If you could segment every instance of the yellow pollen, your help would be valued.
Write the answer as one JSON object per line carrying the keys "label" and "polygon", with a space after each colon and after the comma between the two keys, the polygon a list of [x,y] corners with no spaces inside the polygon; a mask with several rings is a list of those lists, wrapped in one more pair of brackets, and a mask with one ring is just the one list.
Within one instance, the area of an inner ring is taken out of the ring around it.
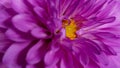
{"label": "yellow pollen", "polygon": [[67,37],[72,40],[73,40],[77,37],[76,33],[77,29],[77,25],[76,25],[74,20],[71,19],[70,21],[70,25],[69,22],[66,20],[67,21],[63,21],[63,26],[65,29],[66,33],[66,37]]}

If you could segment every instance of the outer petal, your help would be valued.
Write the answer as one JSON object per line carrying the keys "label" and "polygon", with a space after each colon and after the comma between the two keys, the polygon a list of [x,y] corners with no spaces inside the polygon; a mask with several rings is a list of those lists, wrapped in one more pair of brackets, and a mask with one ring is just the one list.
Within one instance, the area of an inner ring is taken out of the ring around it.
{"label": "outer petal", "polygon": [[20,14],[18,15],[17,15],[12,19],[13,23],[14,26],[19,30],[23,32],[27,32],[31,30],[36,27],[38,26],[34,23],[36,23],[34,19],[33,21],[33,19],[30,15],[24,14]]}
{"label": "outer petal", "polygon": [[108,56],[104,53],[99,54],[101,55],[97,55],[97,57],[100,63],[102,63],[104,65],[108,65],[109,63]]}
{"label": "outer petal", "polygon": [[0,27],[5,28],[5,26],[3,22],[9,18],[10,16],[5,10],[1,9],[1,6],[0,8]]}
{"label": "outer petal", "polygon": [[11,29],[8,29],[5,34],[6,34],[6,35],[9,39],[14,41],[21,42],[27,41],[28,40],[24,38],[19,34]]}
{"label": "outer petal", "polygon": [[7,8],[11,8],[11,0],[0,0],[0,4],[1,4]]}
{"label": "outer petal", "polygon": [[5,35],[4,33],[0,32],[0,52],[2,52],[2,53],[6,51],[9,46],[10,46],[12,42],[9,40],[8,39]]}
{"label": "outer petal", "polygon": [[28,8],[24,2],[24,0],[11,0],[12,4],[12,7],[16,12],[20,13],[29,12]]}
{"label": "outer petal", "polygon": [[45,4],[45,0],[28,0],[29,3],[35,7],[36,6],[41,6],[45,7],[46,3]]}
{"label": "outer petal", "polygon": [[40,6],[41,7],[36,6],[34,9],[35,13],[39,16],[40,21],[44,23],[45,25],[46,23],[46,22],[49,16],[45,9],[46,8],[44,8]]}
{"label": "outer petal", "polygon": [[39,42],[32,47],[29,51],[27,55],[26,60],[28,64],[36,64],[42,60],[47,50],[47,48],[45,44],[46,44],[44,41],[40,40]]}
{"label": "outer petal", "polygon": [[23,43],[15,43],[12,45],[11,46],[6,52],[3,58],[3,61],[5,65],[9,68],[20,68],[22,67],[17,64],[17,59],[19,58],[17,58],[19,54],[23,49],[27,47],[30,42],[25,42]]}
{"label": "outer petal", "polygon": [[33,65],[27,65],[26,68],[37,68]]}
{"label": "outer petal", "polygon": [[99,64],[96,63],[92,60],[90,60],[89,64],[85,67],[88,68],[100,68]]}
{"label": "outer petal", "polygon": [[89,63],[89,59],[88,55],[84,52],[81,52],[80,55],[80,59],[79,59],[82,65],[84,66],[88,64]]}
{"label": "outer petal", "polygon": [[56,65],[56,64],[59,60],[61,55],[58,53],[60,53],[58,49],[59,48],[51,50],[45,55],[45,60],[44,60],[46,65],[50,66],[55,65]]}
{"label": "outer petal", "polygon": [[[106,8],[103,8],[101,12],[97,14],[97,17],[99,17],[99,19],[103,19],[109,16],[116,4],[116,1],[114,0],[108,3],[107,4],[105,7]],[[113,6],[113,7],[112,8],[112,6]],[[109,11],[108,12],[108,10],[109,10]]]}
{"label": "outer petal", "polygon": [[58,65],[54,65],[52,66],[48,66],[44,68],[60,68],[56,66]]}
{"label": "outer petal", "polygon": [[74,68],[74,62],[70,62],[73,61],[72,55],[68,52],[69,53],[64,53],[64,55],[62,59],[61,60],[61,66],[60,64],[61,67],[59,68]]}
{"label": "outer petal", "polygon": [[115,68],[120,68],[120,63],[119,65],[120,61],[120,57],[119,59],[120,55],[120,49],[119,52],[118,51],[117,56],[113,56],[109,59],[114,61],[112,61],[112,65],[114,63],[117,67]]}

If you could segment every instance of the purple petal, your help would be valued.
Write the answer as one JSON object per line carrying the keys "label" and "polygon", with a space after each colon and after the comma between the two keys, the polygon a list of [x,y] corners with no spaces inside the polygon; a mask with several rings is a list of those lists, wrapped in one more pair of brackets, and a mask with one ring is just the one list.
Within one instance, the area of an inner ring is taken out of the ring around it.
{"label": "purple petal", "polygon": [[[81,14],[83,17],[86,13],[87,15],[90,10],[91,13],[90,9],[94,10],[93,9],[93,7],[96,1],[97,0],[89,0],[84,3],[83,4],[81,8],[81,11],[77,14]],[[96,6],[97,6],[97,5],[96,4]],[[88,10],[89,10],[89,11],[88,12]]]}
{"label": "purple petal", "polygon": [[[39,4],[40,4],[38,0],[28,0],[29,3],[34,6],[39,6]],[[41,0],[41,1],[42,1],[43,0]]]}
{"label": "purple petal", "polygon": [[100,1],[102,0],[98,1],[89,9],[89,12],[85,13],[84,12],[84,16],[88,17],[93,15],[100,11],[100,10],[104,5],[107,1],[105,0]]}
{"label": "purple petal", "polygon": [[8,19],[10,16],[11,15],[7,15],[9,14],[5,11],[6,10],[0,9],[0,27],[5,28],[4,21]]}
{"label": "purple petal", "polygon": [[82,51],[81,53],[80,51],[80,61],[83,66],[86,66],[89,62],[89,58],[87,54],[86,53]]}
{"label": "purple petal", "polygon": [[68,8],[66,10],[64,14],[69,17],[71,14],[72,16],[72,12],[73,14],[75,10],[78,5],[79,5],[80,1],[81,0],[75,0],[77,1],[73,1],[72,4],[70,4]]}
{"label": "purple petal", "polygon": [[[89,61],[89,57],[86,51],[83,49],[77,46],[72,47],[74,48],[76,55],[78,58],[80,63],[84,66],[88,65]],[[76,50],[75,51],[75,49],[76,49]]]}
{"label": "purple petal", "polygon": [[45,9],[44,8],[39,6],[38,8],[38,6],[34,8],[35,13],[39,16],[39,18],[42,23],[45,23],[47,18],[49,17]]}
{"label": "purple petal", "polygon": [[58,68],[58,66],[57,65],[53,65],[51,66],[47,66],[44,68]]}
{"label": "purple petal", "polygon": [[0,0],[0,4],[1,4],[7,8],[11,8],[11,0]]}
{"label": "purple petal", "polygon": [[[97,14],[97,17],[99,17],[99,19],[103,19],[107,17],[115,6],[116,4],[116,2],[115,1],[111,1],[111,2],[107,4],[107,5],[101,12]],[[109,11],[108,12],[108,10],[109,10]]]}
{"label": "purple petal", "polygon": [[81,44],[86,46],[80,46],[85,49],[86,49],[87,52],[95,53],[96,54],[100,54],[101,50],[101,49],[98,44],[89,39],[87,39],[83,38],[82,40],[82,38],[78,40],[77,43],[78,45]]}
{"label": "purple petal", "polygon": [[[117,66],[116,62],[112,60],[115,60],[110,58],[109,65],[101,65],[103,64],[99,65],[102,67],[100,68],[119,68],[120,66]],[[115,57],[114,56],[114,58],[115,58]]]}
{"label": "purple petal", "polygon": [[100,63],[102,63],[104,65],[108,65],[109,63],[108,56],[106,54],[102,53],[100,55],[96,55]]}
{"label": "purple petal", "polygon": [[48,11],[49,15],[50,13],[51,18],[56,18],[57,16],[57,8],[56,10],[54,1],[50,0],[52,1],[48,0],[47,1],[48,9],[47,7]]}
{"label": "purple petal", "polygon": [[45,30],[41,28],[34,28],[31,32],[32,35],[37,38],[47,38],[48,36]]}
{"label": "purple petal", "polygon": [[24,0],[11,0],[12,2],[12,7],[16,12],[20,13],[29,12],[28,8],[24,2]]}
{"label": "purple petal", "polygon": [[105,45],[104,43],[100,43],[103,45],[100,45],[101,49],[108,55],[117,55],[115,51],[112,47],[111,45]]}
{"label": "purple petal", "polygon": [[26,65],[26,68],[36,68],[36,66],[34,65]]}
{"label": "purple petal", "polygon": [[8,39],[4,33],[0,31],[0,41],[2,42],[3,41],[7,41]]}
{"label": "purple petal", "polygon": [[17,68],[22,67],[17,64],[17,58],[18,60],[17,56],[18,57],[20,52],[25,48],[27,47],[30,42],[25,42],[23,43],[16,43],[12,44],[8,50],[6,52],[3,58],[3,60],[4,64],[5,64],[10,68]]}
{"label": "purple petal", "polygon": [[12,19],[13,23],[14,26],[19,30],[23,32],[27,32],[31,30],[36,27],[38,26],[34,23],[36,23],[30,15],[24,14],[20,14],[18,15],[17,15]]}
{"label": "purple petal", "polygon": [[69,6],[72,2],[72,0],[65,0],[63,4],[64,7],[62,7],[62,14],[64,15],[65,12]]}
{"label": "purple petal", "polygon": [[5,34],[6,34],[6,35],[9,39],[14,41],[21,42],[28,41],[20,36],[22,35],[20,35],[11,29],[8,29]]}
{"label": "purple petal", "polygon": [[116,18],[114,17],[109,17],[111,18],[107,18],[100,21],[100,22],[104,22],[107,23],[115,21]]}
{"label": "purple petal", "polygon": [[100,68],[99,64],[98,64],[92,60],[90,60],[89,64],[85,67],[88,68]]}
{"label": "purple petal", "polygon": [[9,46],[10,46],[12,42],[9,40],[8,39],[5,35],[4,33],[0,32],[0,52],[5,52]]}
{"label": "purple petal", "polygon": [[61,66],[60,64],[61,68],[74,68],[74,67],[73,63],[75,63],[70,61],[73,61],[72,55],[69,53],[64,52],[64,55],[62,59],[61,60]]}
{"label": "purple petal", "polygon": [[[120,67],[120,66],[119,62],[120,64],[120,60],[119,56],[120,58],[120,53],[118,51],[117,56],[115,56],[109,57],[110,61],[108,67],[108,68],[112,67],[115,68],[113,67],[118,68]],[[104,67],[105,67],[105,66],[104,65]]]}
{"label": "purple petal", "polygon": [[29,3],[35,7],[37,6],[41,6],[45,7],[46,3],[45,4],[45,0],[27,0]]}
{"label": "purple petal", "polygon": [[100,38],[105,39],[115,39],[113,40],[117,39],[116,40],[120,38],[120,37],[116,37],[118,36],[113,34],[114,33],[106,32],[97,32],[92,34],[94,34],[94,35]]}
{"label": "purple petal", "polygon": [[46,53],[45,58],[44,60],[45,64],[49,66],[50,64],[50,66],[53,65],[54,65],[58,62],[61,55],[59,54],[59,50],[57,49],[52,49],[54,50],[50,50],[50,51]]}
{"label": "purple petal", "polygon": [[[44,42],[42,41],[40,41],[32,47],[28,52],[26,59],[27,63],[30,64],[35,64],[41,61],[44,55],[44,50],[43,52],[41,48],[43,47]],[[41,51],[40,52],[40,50],[41,50]]]}

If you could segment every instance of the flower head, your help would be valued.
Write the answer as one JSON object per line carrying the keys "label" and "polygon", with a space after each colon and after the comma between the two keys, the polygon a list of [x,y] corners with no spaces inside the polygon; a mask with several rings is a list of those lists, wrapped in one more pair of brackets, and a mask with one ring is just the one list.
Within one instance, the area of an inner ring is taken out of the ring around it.
{"label": "flower head", "polygon": [[118,2],[120,1],[114,0],[5,0],[1,0],[0,5],[0,52],[2,55],[2,63],[5,67],[10,68],[119,68],[119,62],[115,59],[119,57],[119,51],[120,45],[119,47],[120,35],[120,22],[118,19],[119,14],[117,14],[119,9],[118,6]]}

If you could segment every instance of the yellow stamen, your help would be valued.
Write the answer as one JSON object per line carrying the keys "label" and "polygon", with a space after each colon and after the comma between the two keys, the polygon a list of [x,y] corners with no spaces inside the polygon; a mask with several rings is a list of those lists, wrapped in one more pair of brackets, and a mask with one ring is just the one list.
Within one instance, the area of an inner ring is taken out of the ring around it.
{"label": "yellow stamen", "polygon": [[76,34],[77,29],[77,25],[76,25],[74,20],[71,19],[70,21],[70,25],[69,22],[66,20],[67,21],[63,21],[63,25],[66,31],[66,37],[67,37],[72,40],[74,40],[75,39],[77,35]]}

